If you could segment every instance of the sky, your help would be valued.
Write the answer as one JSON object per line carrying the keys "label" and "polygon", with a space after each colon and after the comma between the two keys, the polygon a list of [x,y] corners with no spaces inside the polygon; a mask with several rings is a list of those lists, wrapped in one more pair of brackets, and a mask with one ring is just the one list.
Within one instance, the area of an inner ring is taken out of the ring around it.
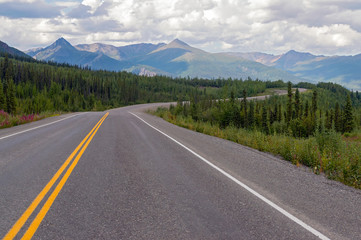
{"label": "sky", "polygon": [[27,50],[31,48],[47,46],[62,36],[74,45],[84,43],[94,43],[98,42],[117,46],[121,46],[138,43],[167,43],[177,38],[195,47],[211,52],[251,52],[255,51],[276,54],[280,54],[292,50],[322,55],[355,55],[361,53],[361,0],[356,0],[0,0],[0,40],[21,50]]}

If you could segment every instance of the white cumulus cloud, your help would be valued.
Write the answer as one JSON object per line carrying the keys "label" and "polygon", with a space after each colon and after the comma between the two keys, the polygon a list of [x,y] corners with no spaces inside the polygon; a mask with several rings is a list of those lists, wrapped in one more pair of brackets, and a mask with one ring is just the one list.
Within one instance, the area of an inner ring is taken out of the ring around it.
{"label": "white cumulus cloud", "polygon": [[277,54],[293,49],[299,51],[306,51],[317,54],[334,55],[345,55],[361,53],[361,47],[359,43],[361,39],[361,2],[357,0],[210,0],[67,0],[48,1],[43,0],[0,0],[0,19],[3,24],[0,25],[0,40],[4,41],[23,50],[41,45],[48,45],[62,35],[74,44],[100,42],[118,45],[145,42],[168,42],[175,38],[183,40],[190,44],[212,52],[227,51],[260,51]]}

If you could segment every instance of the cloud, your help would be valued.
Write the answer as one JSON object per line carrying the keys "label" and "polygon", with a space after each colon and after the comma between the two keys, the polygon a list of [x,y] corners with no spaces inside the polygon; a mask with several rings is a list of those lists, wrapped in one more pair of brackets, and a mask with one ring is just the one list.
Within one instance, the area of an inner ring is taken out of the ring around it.
{"label": "cloud", "polygon": [[[16,4],[8,1],[0,0],[0,10],[4,6],[8,9],[1,11],[7,26],[0,25],[0,39],[18,46],[24,49],[37,41],[50,43],[60,36],[64,36],[74,44],[79,43],[105,42],[117,45],[144,42],[168,42],[178,37],[190,44],[212,52],[227,51],[260,51],[278,54],[292,49],[320,54],[332,55],[337,54],[356,54],[361,52],[361,45],[357,44],[361,41],[361,22],[358,18],[361,14],[361,3],[357,0],[301,0],[297,1],[283,0],[135,0],[71,0],[65,1],[17,0]],[[24,22],[19,18],[35,18],[30,21]],[[7,34],[6,31],[12,31],[16,34]],[[23,4],[28,8],[16,6]],[[29,39],[23,42],[18,39]]]}
{"label": "cloud", "polygon": [[61,11],[62,7],[49,4],[42,1],[14,1],[6,2],[2,1],[0,4],[0,16],[3,16],[11,18],[52,18],[61,15]]}
{"label": "cloud", "polygon": [[67,15],[68,17],[72,18],[76,18],[78,19],[83,18],[87,18],[92,16],[91,12],[90,14],[91,8],[92,7],[81,4],[79,4],[79,5],[70,11]]}

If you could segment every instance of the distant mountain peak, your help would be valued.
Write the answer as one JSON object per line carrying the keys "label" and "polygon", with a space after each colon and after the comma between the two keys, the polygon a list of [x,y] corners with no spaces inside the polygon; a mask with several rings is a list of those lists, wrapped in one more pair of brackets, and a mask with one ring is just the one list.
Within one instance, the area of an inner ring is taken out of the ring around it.
{"label": "distant mountain peak", "polygon": [[73,47],[67,40],[62,37],[58,39],[50,46],[54,46],[54,47],[58,46],[62,46]]}
{"label": "distant mountain peak", "polygon": [[160,47],[152,52],[153,53],[169,49],[182,49],[186,51],[187,52],[192,52],[205,53],[205,51],[195,48],[180,40],[176,38],[177,39],[175,39],[169,43]]}
{"label": "distant mountain peak", "polygon": [[284,54],[291,54],[300,53],[294,50],[290,50]]}
{"label": "distant mountain peak", "polygon": [[315,56],[307,52],[300,52],[293,50],[291,50],[289,51],[282,55],[285,55],[283,56],[292,55],[296,55],[311,56]]}
{"label": "distant mountain peak", "polygon": [[190,47],[188,44],[182,41],[177,38],[175,39],[167,45],[172,46],[174,45],[177,46]]}

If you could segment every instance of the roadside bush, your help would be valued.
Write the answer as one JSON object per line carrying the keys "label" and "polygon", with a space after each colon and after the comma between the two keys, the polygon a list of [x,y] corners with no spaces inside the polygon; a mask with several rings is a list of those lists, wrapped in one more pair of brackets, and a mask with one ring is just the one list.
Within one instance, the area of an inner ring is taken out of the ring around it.
{"label": "roadside bush", "polygon": [[195,121],[192,117],[174,116],[166,109],[160,108],[154,113],[168,121],[183,127],[199,132],[233,141],[243,145],[280,156],[296,165],[302,164],[311,168],[313,172],[318,173],[324,172],[327,177],[361,189],[361,142],[345,142],[342,138],[341,134],[333,131],[324,131],[320,133],[316,133],[314,137],[304,138],[295,138],[291,135],[283,134],[278,134],[278,129],[281,132],[288,128],[278,123],[272,124],[274,131],[273,135],[268,135],[256,130],[249,130],[232,126],[222,128],[217,124],[213,124],[209,122]]}

